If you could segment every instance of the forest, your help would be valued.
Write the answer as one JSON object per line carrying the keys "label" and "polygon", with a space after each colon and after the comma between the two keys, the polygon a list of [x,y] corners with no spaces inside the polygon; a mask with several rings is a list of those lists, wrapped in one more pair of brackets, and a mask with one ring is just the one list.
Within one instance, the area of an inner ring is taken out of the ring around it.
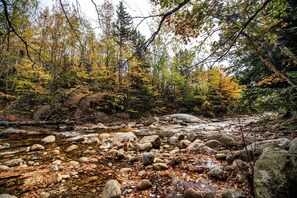
{"label": "forest", "polygon": [[207,1],[191,3],[187,1],[152,1],[156,13],[149,16],[144,16],[143,20],[152,17],[152,34],[148,39],[139,31],[123,2],[116,5],[108,1],[101,4],[94,4],[98,15],[96,23],[100,30],[96,30],[75,4],[60,1],[56,1],[52,7],[41,8],[38,0],[2,1],[1,10],[1,49],[0,53],[1,61],[0,99],[2,119],[9,119],[9,115],[23,115],[31,118],[38,112],[35,118],[41,120],[72,119],[83,117],[89,119],[99,111],[109,114],[126,113],[133,118],[177,112],[185,112],[213,117],[230,113],[244,113],[270,111],[280,112],[291,116],[296,113],[296,65],[297,61],[296,50],[296,2],[292,1],[255,2],[245,1]]}
{"label": "forest", "polygon": [[297,189],[297,0],[84,0],[0,0],[0,198],[29,198],[82,197],[123,198],[127,197],[162,198],[295,198]]}

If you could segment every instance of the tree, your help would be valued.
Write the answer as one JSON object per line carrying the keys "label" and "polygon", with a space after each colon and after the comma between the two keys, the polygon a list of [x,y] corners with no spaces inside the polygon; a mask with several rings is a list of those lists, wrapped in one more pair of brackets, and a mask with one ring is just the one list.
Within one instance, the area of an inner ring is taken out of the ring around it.
{"label": "tree", "polygon": [[117,17],[116,21],[114,25],[114,32],[116,43],[117,43],[119,47],[118,58],[118,71],[119,85],[123,84],[122,83],[122,79],[123,71],[127,65],[124,65],[124,61],[123,63],[124,57],[124,48],[128,41],[130,41],[131,37],[132,29],[132,19],[130,15],[126,10],[124,6],[122,1],[121,0],[116,10],[117,16]]}

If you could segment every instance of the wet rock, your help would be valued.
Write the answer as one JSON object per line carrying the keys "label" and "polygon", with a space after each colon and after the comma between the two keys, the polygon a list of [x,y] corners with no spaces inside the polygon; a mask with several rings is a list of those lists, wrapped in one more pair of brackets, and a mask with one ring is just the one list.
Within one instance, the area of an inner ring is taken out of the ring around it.
{"label": "wet rock", "polygon": [[30,151],[40,151],[45,149],[45,147],[39,144],[35,144],[31,146]]}
{"label": "wet rock", "polygon": [[56,174],[55,183],[57,183],[61,182],[62,178],[63,179],[61,174],[58,173]]}
{"label": "wet rock", "polygon": [[191,132],[186,134],[186,139],[192,142],[197,138],[197,134],[195,132]]}
{"label": "wet rock", "polygon": [[164,161],[163,160],[159,158],[155,158],[154,161],[154,163],[163,163]]}
{"label": "wet rock", "polygon": [[179,144],[179,148],[183,149],[188,147],[191,143],[191,141],[187,140],[181,140]]}
{"label": "wet rock", "polygon": [[193,188],[189,188],[185,191],[184,196],[184,198],[202,198],[202,196],[197,190],[196,192]]}
{"label": "wet rock", "polygon": [[150,142],[145,142],[147,143],[138,144],[138,147],[140,151],[150,151],[151,150],[153,146]]}
{"label": "wet rock", "polygon": [[196,139],[195,141],[190,144],[187,148],[187,150],[194,152],[197,151],[214,151],[214,150],[204,144],[200,139]]}
{"label": "wet rock", "polygon": [[81,142],[85,140],[85,137],[79,136],[75,136],[77,137],[72,137],[67,139],[66,141],[69,142]]}
{"label": "wet rock", "polygon": [[296,154],[293,154],[288,151],[275,147],[267,147],[264,151],[260,158],[256,161],[254,169],[254,176],[253,180],[254,182],[255,194],[257,198],[276,197],[284,197],[291,198],[296,197],[297,189],[293,186],[297,186],[297,158]]}
{"label": "wet rock", "polygon": [[51,164],[56,165],[61,165],[62,163],[62,161],[60,160],[56,160]]}
{"label": "wet rock", "polygon": [[18,198],[16,196],[7,194],[0,194],[0,198]]}
{"label": "wet rock", "polygon": [[83,157],[79,158],[79,161],[83,163],[87,163],[91,161],[90,160],[88,157]]}
{"label": "wet rock", "polygon": [[227,154],[223,153],[219,153],[215,155],[215,158],[218,160],[226,160],[227,156]]}
{"label": "wet rock", "polygon": [[110,149],[112,150],[109,150],[107,154],[109,154],[107,155],[113,158],[118,160],[122,160],[125,159],[126,156],[125,155],[124,151],[122,150]]}
{"label": "wet rock", "polygon": [[0,132],[2,134],[24,134],[28,133],[28,131],[20,129],[12,128],[8,128],[3,130]]}
{"label": "wet rock", "polygon": [[215,140],[221,143],[223,146],[230,147],[237,145],[237,143],[232,136],[231,136],[224,134],[219,134],[217,135],[210,135],[206,138],[209,140]]}
{"label": "wet rock", "polygon": [[5,143],[1,145],[0,144],[0,149],[5,149],[10,148],[10,144],[9,143]]}
{"label": "wet rock", "polygon": [[168,118],[164,118],[168,120],[173,120],[173,119],[177,120],[181,120],[186,123],[206,123],[206,122],[195,116],[194,116],[187,114],[174,114],[166,116]]}
{"label": "wet rock", "polygon": [[142,157],[142,161],[145,166],[153,164],[154,160],[154,155],[151,153],[144,153]]}
{"label": "wet rock", "polygon": [[214,149],[219,148],[223,145],[218,141],[216,140],[210,140],[206,142],[205,141],[205,145],[209,147]]}
{"label": "wet rock", "polygon": [[141,180],[137,185],[137,189],[143,191],[141,190],[145,190],[148,189],[152,187],[152,183],[149,181],[151,180],[145,179]]}
{"label": "wet rock", "polygon": [[112,145],[119,148],[125,146],[129,148],[133,147],[135,143],[137,140],[137,139],[136,135],[132,132],[128,132],[126,133],[116,133],[112,143]]}
{"label": "wet rock", "polygon": [[173,145],[177,145],[179,141],[178,137],[174,136],[173,136],[169,138],[169,144]]}
{"label": "wet rock", "polygon": [[90,138],[85,138],[83,142],[83,144],[99,144],[100,142],[99,138],[95,137],[88,137]]}
{"label": "wet rock", "polygon": [[42,139],[41,142],[45,144],[51,143],[55,142],[56,139],[54,135],[49,135],[51,136],[48,136]]}
{"label": "wet rock", "polygon": [[50,154],[54,156],[56,156],[60,155],[60,150],[56,149],[55,149],[51,151],[50,150]]}
{"label": "wet rock", "polygon": [[119,172],[119,173],[124,174],[128,174],[126,173],[132,172],[132,169],[130,168],[121,168]]}
{"label": "wet rock", "polygon": [[69,163],[71,166],[76,167],[76,168],[80,166],[80,163],[76,161],[70,161]]}
{"label": "wet rock", "polygon": [[35,162],[33,161],[29,161],[26,163],[30,166],[34,165]]}
{"label": "wet rock", "polygon": [[240,170],[238,171],[244,172],[249,171],[250,167],[248,163],[243,161],[239,159],[235,159],[237,160],[234,160],[231,166],[235,169]]}
{"label": "wet rock", "polygon": [[48,192],[41,192],[39,196],[39,198],[48,198],[52,195]]}
{"label": "wet rock", "polygon": [[6,171],[10,168],[8,166],[4,165],[0,165],[0,172],[5,171]]}
{"label": "wet rock", "polygon": [[215,166],[217,167],[212,168],[207,174],[209,177],[221,180],[223,180],[227,179],[227,173],[220,168],[221,167]]}
{"label": "wet rock", "polygon": [[141,170],[138,174],[138,177],[139,175],[142,179],[145,175],[146,177],[146,173],[147,174],[145,170]]}
{"label": "wet rock", "polygon": [[106,184],[103,191],[102,196],[102,198],[120,198],[121,196],[121,187],[119,183],[117,182],[119,181],[113,180],[109,180]]}
{"label": "wet rock", "polygon": [[49,172],[55,172],[59,171],[59,167],[56,165],[55,165],[51,166],[51,168],[49,170]]}
{"label": "wet rock", "polygon": [[146,143],[148,142],[152,144],[153,148],[158,149],[159,149],[161,144],[161,140],[159,136],[157,135],[150,135],[152,136],[147,136],[143,137],[141,141],[139,142],[142,143]]}
{"label": "wet rock", "polygon": [[67,152],[71,152],[79,148],[77,147],[79,146],[72,144],[74,145],[72,145],[68,147],[67,147],[65,151]]}
{"label": "wet rock", "polygon": [[17,159],[12,159],[5,162],[3,164],[9,167],[13,167],[22,165],[23,163],[23,159],[19,158]]}
{"label": "wet rock", "polygon": [[246,197],[244,192],[242,190],[233,188],[231,189],[225,190],[222,194],[222,198],[244,198]]}
{"label": "wet rock", "polygon": [[168,168],[167,164],[163,163],[154,163],[153,166],[154,169],[157,170],[164,170],[168,169]]}

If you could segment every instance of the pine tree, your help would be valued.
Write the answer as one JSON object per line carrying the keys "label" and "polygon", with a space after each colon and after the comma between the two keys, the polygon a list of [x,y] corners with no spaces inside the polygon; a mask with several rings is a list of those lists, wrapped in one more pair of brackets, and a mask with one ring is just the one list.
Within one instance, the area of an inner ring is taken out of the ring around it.
{"label": "pine tree", "polygon": [[127,12],[125,7],[124,6],[122,1],[121,1],[118,6],[116,11],[117,15],[117,19],[115,24],[114,25],[114,34],[116,42],[117,43],[119,47],[118,63],[119,81],[120,86],[122,82],[121,75],[122,77],[123,63],[123,48],[126,43],[131,39],[132,29],[132,19],[129,13]]}

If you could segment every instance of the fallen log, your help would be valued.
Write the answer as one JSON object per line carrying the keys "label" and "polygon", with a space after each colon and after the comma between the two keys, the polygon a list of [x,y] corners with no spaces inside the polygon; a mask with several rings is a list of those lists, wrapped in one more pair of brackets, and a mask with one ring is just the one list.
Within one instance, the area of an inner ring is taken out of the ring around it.
{"label": "fallen log", "polygon": [[61,124],[70,125],[78,123],[75,121],[66,121],[60,120],[62,121],[22,121],[14,122],[4,121],[0,121],[0,126],[10,127],[11,126],[28,126],[45,125],[59,125]]}

